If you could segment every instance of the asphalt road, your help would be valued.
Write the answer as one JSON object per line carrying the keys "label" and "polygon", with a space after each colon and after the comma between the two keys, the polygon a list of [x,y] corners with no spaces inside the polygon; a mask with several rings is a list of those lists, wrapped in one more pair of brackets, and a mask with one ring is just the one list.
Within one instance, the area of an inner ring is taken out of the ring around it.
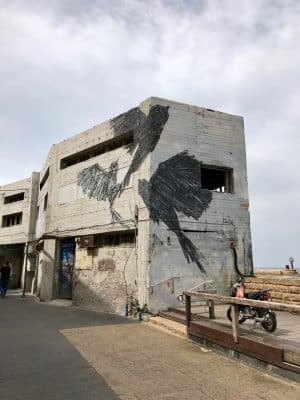
{"label": "asphalt road", "polygon": [[19,296],[8,295],[4,300],[0,299],[0,398],[14,400],[94,400],[114,400],[119,399],[95,370],[79,353],[58,330],[64,329],[119,324],[127,323],[124,318],[67,307],[59,307],[36,302],[33,298],[28,297],[22,300]]}

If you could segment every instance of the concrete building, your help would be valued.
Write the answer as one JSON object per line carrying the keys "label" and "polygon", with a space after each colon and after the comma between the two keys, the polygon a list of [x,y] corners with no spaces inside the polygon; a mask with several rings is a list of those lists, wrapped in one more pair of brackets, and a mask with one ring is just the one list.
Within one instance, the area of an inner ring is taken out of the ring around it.
{"label": "concrete building", "polygon": [[252,262],[244,130],[242,117],[157,98],[150,98],[129,111],[53,146],[41,171],[37,206],[36,237],[40,253],[35,277],[36,291],[41,300],[49,300],[58,297],[72,299],[75,304],[85,307],[123,314],[130,299],[136,299],[154,312],[177,303],[177,295],[205,280],[213,279],[220,293],[227,293],[238,272],[252,274]]}
{"label": "concrete building", "polygon": [[[15,289],[21,287],[22,281],[22,276],[25,274],[24,261],[27,266],[27,280],[26,285],[28,290],[31,290],[31,284],[35,269],[35,259],[30,252],[27,245],[35,239],[36,213],[36,208],[38,192],[39,173],[33,172],[30,178],[15,182],[4,186],[0,186],[0,216],[1,220],[0,233],[0,266],[7,260],[11,261],[12,269],[12,278],[9,287]],[[25,257],[25,254],[30,255]]]}

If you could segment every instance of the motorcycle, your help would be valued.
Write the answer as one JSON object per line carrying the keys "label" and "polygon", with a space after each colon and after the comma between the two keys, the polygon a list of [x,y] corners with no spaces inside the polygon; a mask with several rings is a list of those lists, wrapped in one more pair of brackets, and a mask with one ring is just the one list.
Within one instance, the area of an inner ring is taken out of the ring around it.
{"label": "motorcycle", "polygon": [[[244,305],[238,305],[238,312],[239,324],[241,324],[248,319],[254,320],[255,323],[260,322],[262,326],[266,331],[270,332],[274,332],[277,326],[277,322],[276,313],[270,309],[260,308]],[[245,294],[245,285],[242,279],[234,285],[231,297],[244,298],[251,300],[267,301],[271,301],[271,297],[268,290],[263,290],[252,292]],[[231,309],[231,305],[227,311],[227,318],[232,322]]]}

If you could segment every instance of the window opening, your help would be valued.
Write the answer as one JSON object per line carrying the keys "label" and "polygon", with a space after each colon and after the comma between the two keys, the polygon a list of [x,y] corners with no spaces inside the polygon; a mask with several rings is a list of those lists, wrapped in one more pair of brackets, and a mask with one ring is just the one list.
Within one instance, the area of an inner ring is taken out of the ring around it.
{"label": "window opening", "polygon": [[60,169],[64,169],[73,165],[83,162],[87,160],[105,153],[130,144],[133,143],[133,131],[131,131],[118,137],[103,142],[97,145],[84,150],[67,157],[61,159],[60,165]]}
{"label": "window opening", "polygon": [[49,176],[49,167],[48,167],[43,177],[40,182],[40,190],[42,189],[46,182]]}
{"label": "window opening", "polygon": [[201,188],[224,193],[233,193],[233,186],[232,169],[219,167],[201,166]]}
{"label": "window opening", "polygon": [[22,224],[22,212],[18,212],[20,213],[8,214],[10,215],[4,215],[2,218],[2,227],[8,227]]}
{"label": "window opening", "polygon": [[21,193],[20,193],[4,197],[4,204],[6,204],[22,201],[24,200],[24,197],[25,193],[23,192]]}
{"label": "window opening", "polygon": [[112,247],[125,245],[132,244],[135,242],[135,232],[133,231],[125,232],[118,232],[106,234],[102,234],[97,237],[97,240],[99,247]]}
{"label": "window opening", "polygon": [[48,193],[46,193],[46,195],[44,197],[44,208],[43,206],[44,211],[47,209],[48,205]]}

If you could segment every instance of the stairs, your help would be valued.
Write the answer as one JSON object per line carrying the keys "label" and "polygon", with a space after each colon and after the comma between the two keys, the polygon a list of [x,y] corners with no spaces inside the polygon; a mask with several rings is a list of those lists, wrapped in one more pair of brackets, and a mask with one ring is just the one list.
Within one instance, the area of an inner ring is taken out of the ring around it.
{"label": "stairs", "polygon": [[170,308],[166,311],[161,311],[159,314],[160,317],[173,321],[174,321],[180,324],[184,325],[186,324],[185,311],[184,311],[180,309]]}

